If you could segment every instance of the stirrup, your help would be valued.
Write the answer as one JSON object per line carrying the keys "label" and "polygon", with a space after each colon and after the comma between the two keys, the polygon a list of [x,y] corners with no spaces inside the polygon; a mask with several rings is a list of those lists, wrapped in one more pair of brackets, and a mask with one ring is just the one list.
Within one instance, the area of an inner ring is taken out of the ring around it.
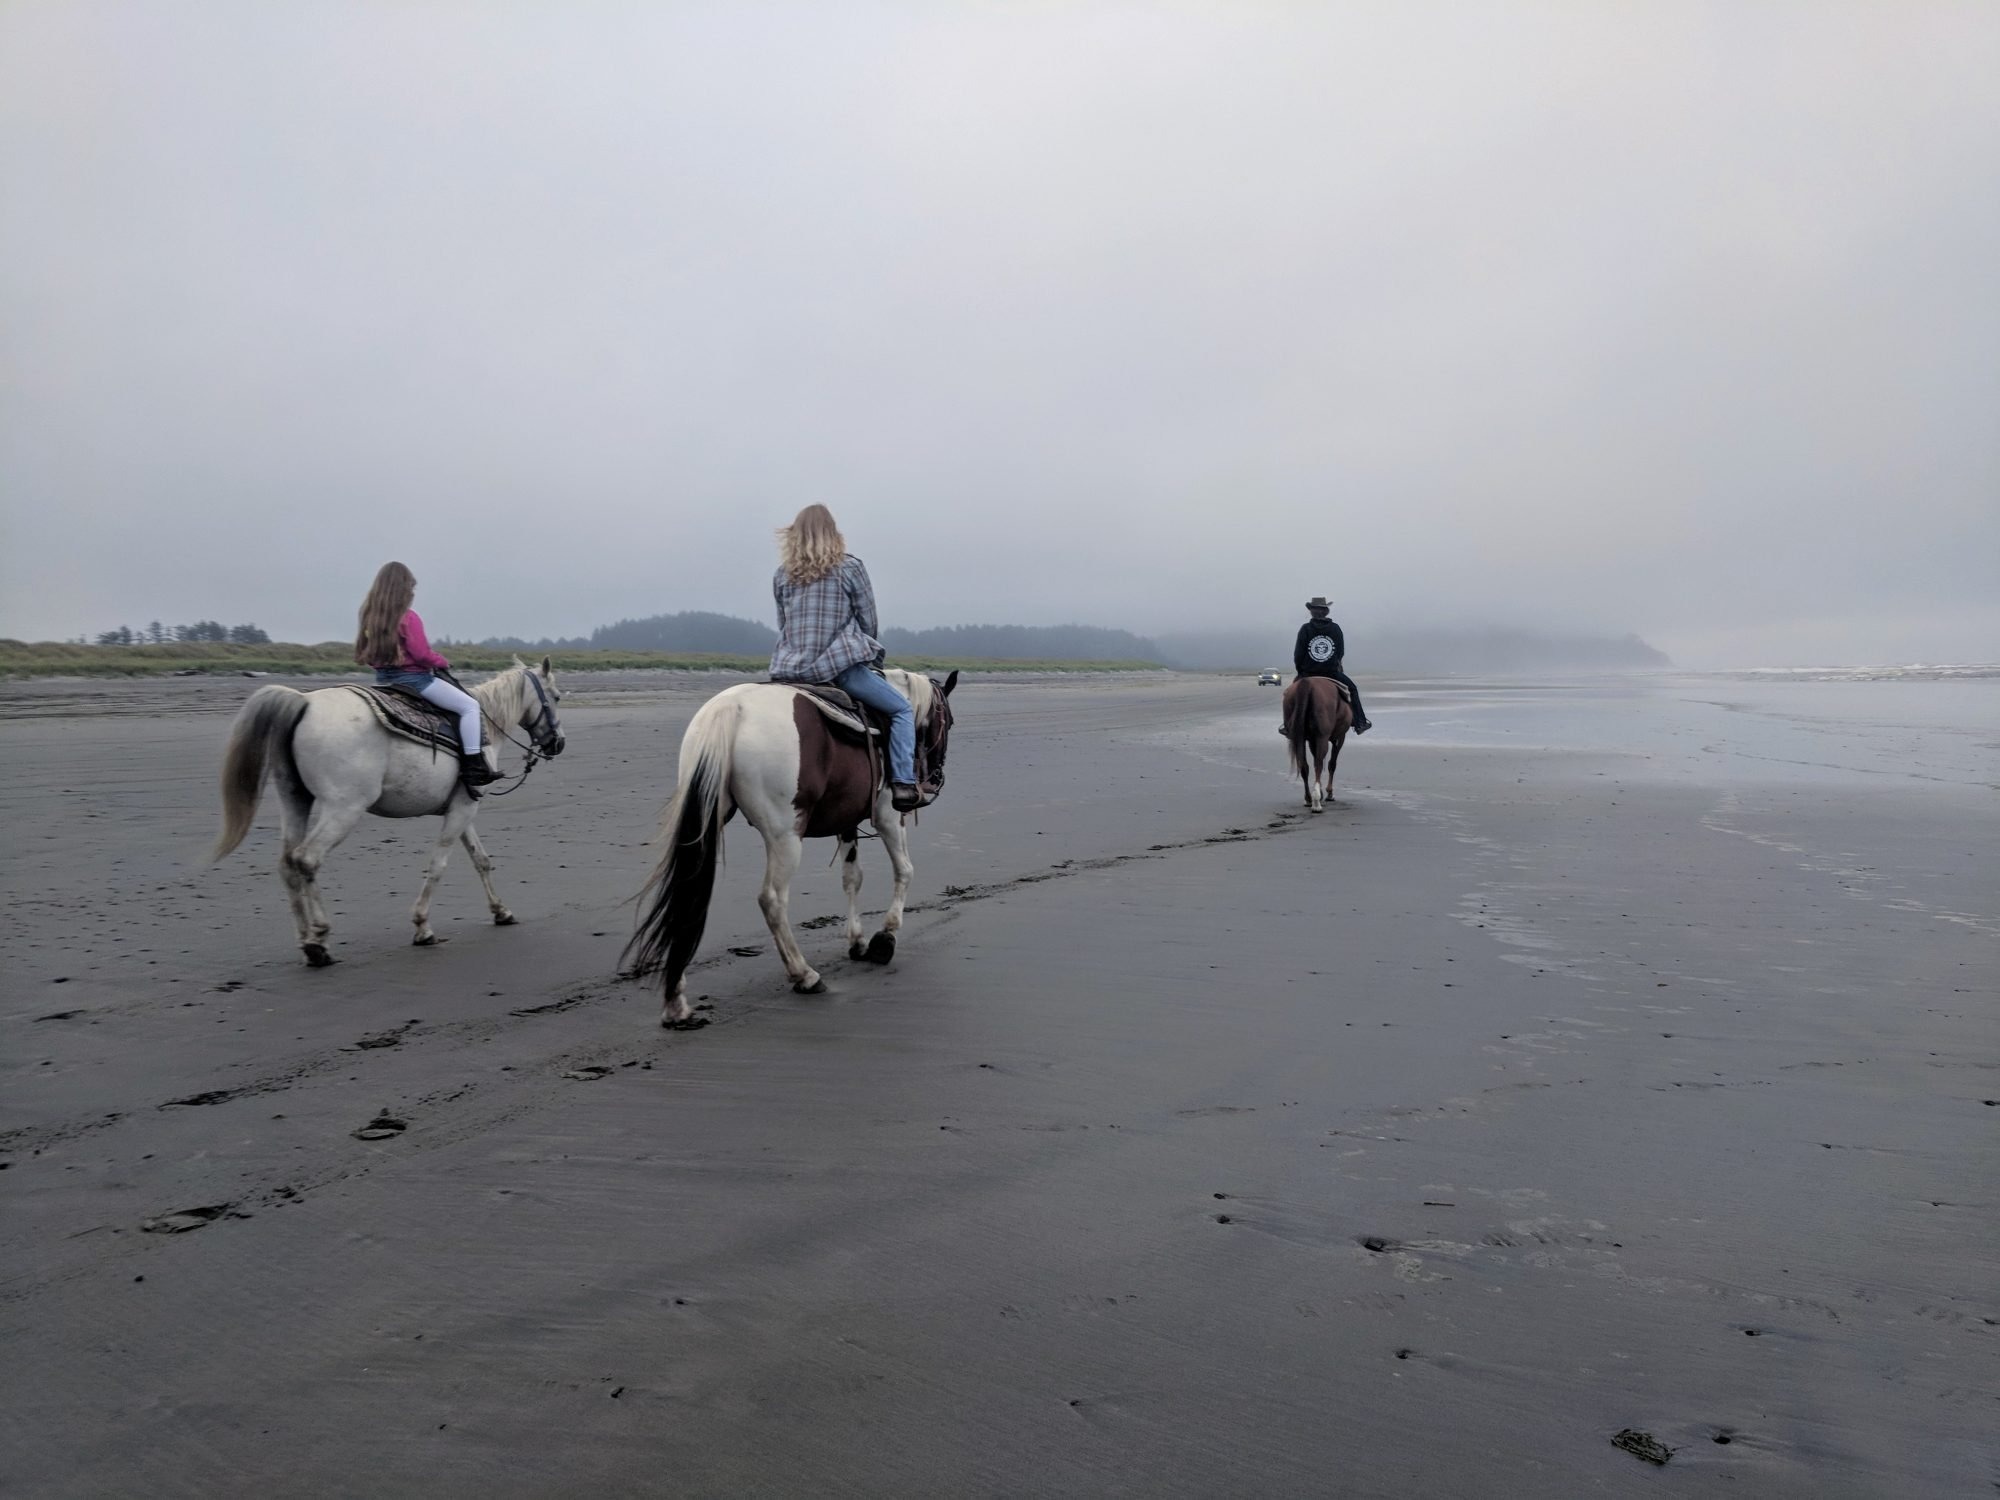
{"label": "stirrup", "polygon": [[921,789],[914,783],[892,783],[890,788],[892,807],[896,812],[912,812],[920,809],[923,804]]}
{"label": "stirrup", "polygon": [[482,754],[468,755],[460,753],[460,779],[470,790],[500,780],[500,773],[492,769]]}

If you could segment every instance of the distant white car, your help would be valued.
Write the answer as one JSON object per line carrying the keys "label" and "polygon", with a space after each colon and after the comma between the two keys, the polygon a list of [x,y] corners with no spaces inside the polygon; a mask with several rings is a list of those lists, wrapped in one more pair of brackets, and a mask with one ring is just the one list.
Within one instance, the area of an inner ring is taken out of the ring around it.
{"label": "distant white car", "polygon": [[1263,671],[1258,678],[1259,685],[1275,685],[1282,686],[1282,678],[1280,673],[1276,671]]}

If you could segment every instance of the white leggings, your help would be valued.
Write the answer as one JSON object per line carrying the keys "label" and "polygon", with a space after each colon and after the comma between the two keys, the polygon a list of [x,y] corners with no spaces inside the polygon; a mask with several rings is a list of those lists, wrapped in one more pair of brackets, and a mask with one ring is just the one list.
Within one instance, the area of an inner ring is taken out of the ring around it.
{"label": "white leggings", "polygon": [[480,704],[463,690],[441,678],[435,678],[419,694],[424,700],[456,714],[459,719],[459,730],[462,748],[466,755],[479,754],[482,744],[482,719]]}

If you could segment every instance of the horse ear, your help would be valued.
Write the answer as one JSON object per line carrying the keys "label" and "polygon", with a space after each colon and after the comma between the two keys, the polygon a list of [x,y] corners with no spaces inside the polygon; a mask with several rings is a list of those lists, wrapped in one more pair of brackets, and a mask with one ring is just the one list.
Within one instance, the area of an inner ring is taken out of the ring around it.
{"label": "horse ear", "polygon": [[959,678],[959,671],[955,669],[950,672],[941,689],[942,696],[949,697]]}
{"label": "horse ear", "polygon": [[541,674],[544,679],[550,678],[552,674],[552,665],[551,658],[545,654],[541,667]]}

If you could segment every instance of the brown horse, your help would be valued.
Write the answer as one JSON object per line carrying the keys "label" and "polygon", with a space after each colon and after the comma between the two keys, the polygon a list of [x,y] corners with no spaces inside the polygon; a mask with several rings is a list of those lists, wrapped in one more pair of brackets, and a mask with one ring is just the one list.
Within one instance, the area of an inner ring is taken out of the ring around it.
{"label": "brown horse", "polygon": [[1284,690],[1284,719],[1292,767],[1305,784],[1305,805],[1314,812],[1322,812],[1326,801],[1331,800],[1334,774],[1341,747],[1353,721],[1352,709],[1338,683],[1328,678],[1302,675]]}

